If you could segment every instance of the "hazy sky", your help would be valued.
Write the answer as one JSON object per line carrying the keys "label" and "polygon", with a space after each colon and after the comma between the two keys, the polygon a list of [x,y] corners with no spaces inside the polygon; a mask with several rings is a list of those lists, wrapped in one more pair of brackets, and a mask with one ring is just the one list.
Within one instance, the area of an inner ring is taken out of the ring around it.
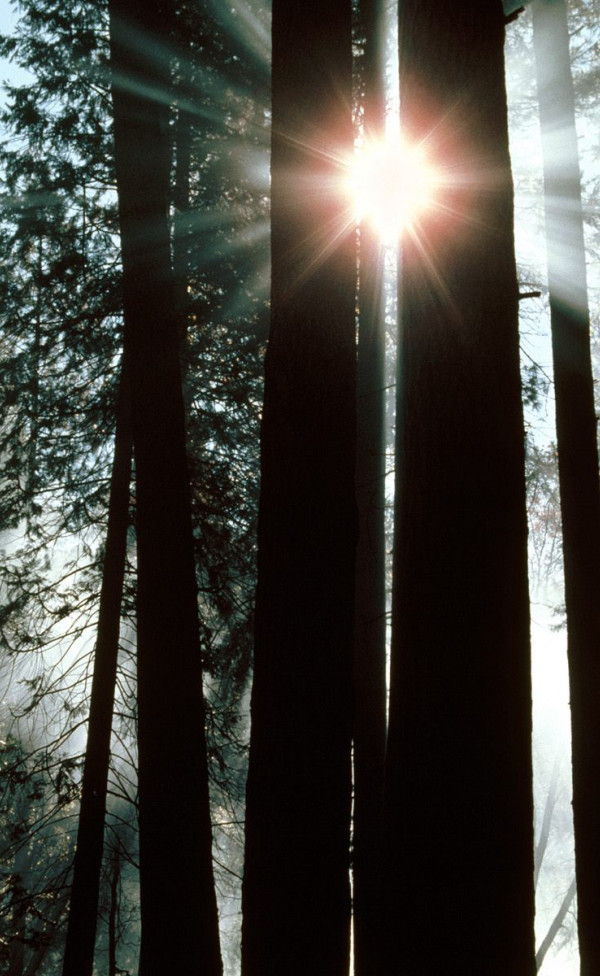
{"label": "hazy sky", "polygon": [[[9,0],[0,0],[0,33],[5,34],[11,32],[16,23],[18,16]],[[25,73],[15,68],[14,64],[0,57],[0,83],[4,83],[8,81],[13,82],[20,77],[24,79],[26,77]],[[0,91],[0,102],[5,102],[2,94]]]}

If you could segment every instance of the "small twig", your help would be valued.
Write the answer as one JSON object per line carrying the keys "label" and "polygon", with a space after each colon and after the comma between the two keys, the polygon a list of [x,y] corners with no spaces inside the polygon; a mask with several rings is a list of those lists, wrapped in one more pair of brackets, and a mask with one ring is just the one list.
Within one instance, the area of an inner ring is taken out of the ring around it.
{"label": "small twig", "polygon": [[518,8],[513,11],[505,17],[505,24],[508,24],[514,21],[525,11],[525,6]]}

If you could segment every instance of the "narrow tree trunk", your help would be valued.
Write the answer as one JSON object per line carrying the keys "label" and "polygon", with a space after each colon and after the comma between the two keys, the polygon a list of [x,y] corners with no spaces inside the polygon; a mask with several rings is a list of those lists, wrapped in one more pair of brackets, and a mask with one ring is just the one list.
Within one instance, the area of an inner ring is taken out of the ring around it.
{"label": "narrow tree trunk", "polygon": [[[386,644],[385,515],[386,440],[385,429],[385,384],[384,257],[380,237],[367,220],[360,227],[359,270],[359,318],[357,372],[357,442],[356,493],[359,516],[359,531],[356,560],[354,671],[354,728],[353,903],[355,976],[369,976],[380,971],[382,941],[381,862],[383,827],[383,797],[386,727]],[[363,62],[364,106],[364,137],[366,146],[383,140],[385,135],[385,65],[382,0],[366,0],[360,6],[361,26],[365,39]]]}
{"label": "narrow tree trunk", "polygon": [[177,26],[178,84],[177,94],[178,102],[174,141],[175,157],[173,199],[174,209],[173,264],[176,300],[179,311],[182,340],[186,335],[187,317],[190,237],[191,233],[191,210],[190,203],[193,118],[186,106],[192,98],[192,50],[189,26],[181,11],[182,16]]}
{"label": "narrow tree trunk", "polygon": [[141,976],[159,976],[176,972],[214,976],[221,973],[215,891],[213,882],[207,764],[195,570],[179,357],[179,333],[171,266],[168,215],[170,160],[168,104],[171,97],[168,47],[173,17],[172,4],[158,0],[113,0],[109,3],[115,125],[115,155],[122,243],[125,347],[130,363],[136,484],[138,583],[138,723],[140,866],[142,939],[140,965]]}
{"label": "narrow tree trunk", "polygon": [[108,976],[118,976],[119,972],[117,961],[119,906],[119,894],[121,879],[121,857],[119,849],[115,847],[111,861],[110,894],[108,929]]}
{"label": "narrow tree trunk", "polygon": [[36,292],[35,311],[33,315],[33,337],[32,348],[28,358],[30,371],[29,390],[29,441],[27,449],[27,495],[26,512],[28,519],[33,519],[36,507],[36,496],[38,489],[38,444],[40,432],[40,384],[41,362],[41,344],[43,293],[42,281],[43,275],[43,239],[41,232],[38,241]]}
{"label": "narrow tree trunk", "polygon": [[404,137],[422,142],[446,179],[438,189],[439,207],[425,212],[403,241],[400,366],[398,379],[396,525],[390,711],[386,790],[388,976],[427,976],[451,968],[462,976],[531,976],[535,973],[530,668],[524,456],[518,338],[518,292],[513,243],[513,208],[504,81],[502,2],[449,4],[444,0],[404,0],[400,9],[400,88]]}
{"label": "narrow tree trunk", "polygon": [[537,972],[541,969],[543,962],[563,923],[572,904],[576,894],[576,881],[574,877],[555,916],[544,939],[541,944],[536,954],[536,960]]}
{"label": "narrow tree trunk", "polygon": [[99,610],[86,749],[74,866],[63,968],[63,976],[91,976],[93,968],[110,755],[110,745],[118,656],[122,595],[126,556],[132,456],[132,441],[128,377],[124,367],[117,406],[117,420],[108,514],[108,523]]}
{"label": "narrow tree trunk", "polygon": [[549,788],[544,808],[538,839],[535,847],[534,862],[535,866],[534,871],[534,887],[537,889],[540,872],[544,859],[548,845],[553,816],[559,794],[558,775],[558,765],[555,763]]}
{"label": "narrow tree trunk", "polygon": [[600,970],[600,883],[600,790],[589,787],[598,780],[597,744],[600,740],[600,670],[597,663],[600,644],[600,488],[598,472],[597,429],[590,347],[590,326],[587,292],[580,177],[566,9],[564,0],[537,0],[532,6],[544,169],[544,184],[559,475],[563,539],[573,757],[573,806],[578,907],[578,926],[582,976],[595,976]]}
{"label": "narrow tree trunk", "polygon": [[262,479],[259,511],[255,657],[246,828],[246,859],[243,892],[242,970],[245,976],[347,976],[349,965],[350,904],[349,883],[353,604],[356,521],[354,490],[356,386],[355,381],[355,244],[353,215],[342,192],[344,172],[337,159],[353,152],[351,105],[351,2],[346,0],[300,5],[277,0],[273,3],[272,122],[272,321],[267,356],[261,450]]}
{"label": "narrow tree trunk", "polygon": [[[12,910],[10,914],[12,925],[12,932],[8,942],[8,968],[5,976],[23,976],[25,965],[25,947],[27,936],[27,919],[29,902],[25,886],[26,879],[31,868],[29,861],[27,844],[23,843],[17,850],[14,859],[13,868],[14,874],[12,898]],[[21,818],[22,823],[27,824],[29,810]]]}

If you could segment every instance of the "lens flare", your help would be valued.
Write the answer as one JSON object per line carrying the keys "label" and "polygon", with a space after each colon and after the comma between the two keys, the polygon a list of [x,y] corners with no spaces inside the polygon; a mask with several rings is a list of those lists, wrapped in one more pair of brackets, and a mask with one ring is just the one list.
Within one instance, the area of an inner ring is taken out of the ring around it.
{"label": "lens flare", "polygon": [[398,138],[357,147],[354,159],[350,167],[349,190],[353,197],[357,224],[368,222],[387,246],[395,244],[403,231],[411,228],[420,213],[434,205],[437,187],[441,184],[439,174],[428,161],[424,150],[420,147],[409,146]]}

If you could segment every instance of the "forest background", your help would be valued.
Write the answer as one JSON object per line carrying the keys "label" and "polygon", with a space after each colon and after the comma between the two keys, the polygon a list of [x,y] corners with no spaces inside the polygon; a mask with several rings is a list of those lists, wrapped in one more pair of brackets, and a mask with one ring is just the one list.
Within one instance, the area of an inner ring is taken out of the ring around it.
{"label": "forest background", "polygon": [[[121,326],[119,250],[107,80],[107,37],[104,4],[22,2],[6,26],[2,147],[2,422],[0,448],[3,460],[2,521],[2,836],[1,953],[11,975],[57,972],[63,950],[104,551],[118,390]],[[237,973],[244,784],[247,752],[262,368],[268,321],[269,12],[261,4],[237,4],[225,15],[218,4],[205,4],[197,49],[178,52],[181,102],[173,117],[178,151],[173,171],[173,213],[190,282],[185,383],[196,541],[203,558],[199,572],[201,636],[204,651],[215,864],[226,972]],[[530,11],[507,30],[507,73],[517,214],[516,239],[521,291],[542,293],[521,303],[521,342],[527,427],[534,698],[534,764],[539,877],[536,885],[538,945],[558,916],[561,922],[542,965],[548,976],[577,972],[570,788],[569,715],[563,615],[561,535],[555,452],[539,132]],[[129,529],[96,965],[98,973],[135,972],[139,938],[137,885],[133,537]],[[589,293],[596,365],[600,314],[598,172],[598,4],[571,1],[569,11],[584,198]],[[395,311],[392,278],[386,304],[390,388],[394,382]],[[389,470],[393,468],[393,437],[389,436]]]}

